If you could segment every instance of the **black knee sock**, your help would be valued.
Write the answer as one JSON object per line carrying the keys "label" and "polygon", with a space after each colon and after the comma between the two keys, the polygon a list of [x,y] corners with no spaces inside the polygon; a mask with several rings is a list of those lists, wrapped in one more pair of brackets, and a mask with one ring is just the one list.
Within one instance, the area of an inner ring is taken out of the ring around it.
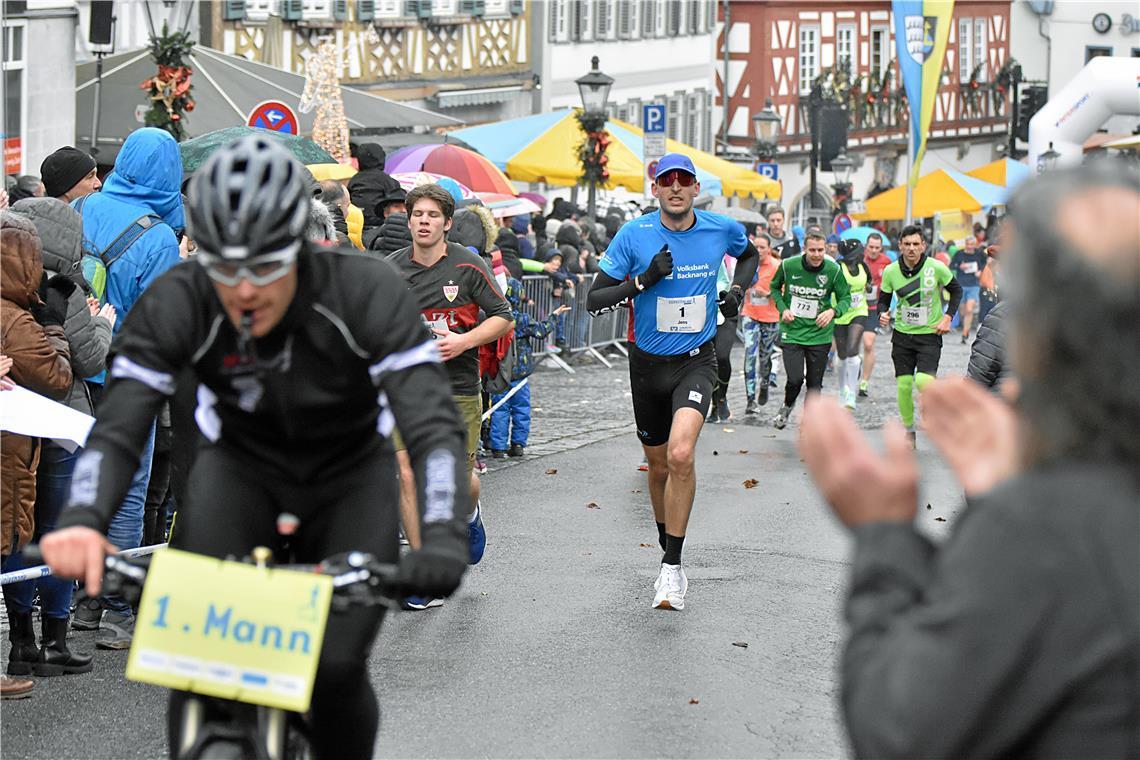
{"label": "black knee sock", "polygon": [[679,565],[681,562],[681,555],[685,536],[678,537],[670,534],[666,534],[666,544],[664,548],[665,552],[662,561],[663,564]]}
{"label": "black knee sock", "polygon": [[659,538],[659,542],[660,546],[663,551],[666,549],[666,530],[665,523],[657,522],[656,525],[658,530]]}

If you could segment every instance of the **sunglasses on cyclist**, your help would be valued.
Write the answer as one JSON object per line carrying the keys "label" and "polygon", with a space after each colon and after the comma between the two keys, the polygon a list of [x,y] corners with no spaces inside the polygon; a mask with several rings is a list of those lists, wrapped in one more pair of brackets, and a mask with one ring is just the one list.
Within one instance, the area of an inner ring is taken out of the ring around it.
{"label": "sunglasses on cyclist", "polygon": [[684,171],[675,169],[658,176],[655,181],[659,187],[671,187],[675,182],[679,183],[682,187],[691,187],[697,180],[696,176]]}
{"label": "sunglasses on cyclist", "polygon": [[286,275],[294,264],[300,244],[297,243],[279,251],[240,261],[231,261],[217,254],[200,251],[196,259],[206,270],[209,277],[216,282],[231,287],[237,286],[244,278],[253,285],[259,287],[267,285]]}

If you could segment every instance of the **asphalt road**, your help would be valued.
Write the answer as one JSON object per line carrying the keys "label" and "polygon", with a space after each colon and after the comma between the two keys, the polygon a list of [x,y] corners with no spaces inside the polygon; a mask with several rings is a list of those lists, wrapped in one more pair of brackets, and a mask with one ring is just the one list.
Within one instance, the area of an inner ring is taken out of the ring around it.
{"label": "asphalt road", "polygon": [[[699,493],[683,556],[690,584],[683,613],[650,609],[660,554],[630,419],[624,365],[611,370],[585,366],[572,378],[553,369],[535,375],[536,419],[530,454],[525,460],[494,460],[483,490],[489,545],[484,562],[472,570],[458,595],[439,609],[390,616],[368,664],[384,710],[376,757],[838,757],[847,752],[837,701],[836,663],[842,640],[842,607],[849,541],[815,493],[795,450],[795,424],[783,431],[745,421],[705,426],[698,452]],[[164,692],[124,680],[126,653],[99,652],[93,674],[38,680],[32,699],[3,702],[0,714],[3,758],[144,758],[164,756]],[[919,453],[924,478],[919,526],[936,537],[945,532],[959,503],[958,489],[921,435]],[[878,387],[858,415],[870,429],[893,411],[887,341],[879,341]],[[947,347],[944,374],[959,373],[967,351],[955,341]],[[71,644],[83,652],[94,649],[93,634],[75,633]],[[734,379],[735,410],[744,409],[738,380]]]}

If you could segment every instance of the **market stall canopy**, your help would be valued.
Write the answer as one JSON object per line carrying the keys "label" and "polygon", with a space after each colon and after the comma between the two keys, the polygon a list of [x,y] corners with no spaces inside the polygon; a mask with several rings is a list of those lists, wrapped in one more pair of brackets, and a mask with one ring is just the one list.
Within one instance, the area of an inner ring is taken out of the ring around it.
{"label": "market stall canopy", "polygon": [[[548,113],[454,131],[452,134],[467,142],[498,166],[513,180],[569,186],[577,185],[582,174],[576,147],[585,138],[572,109]],[[666,151],[684,153],[694,161],[703,191],[719,195],[776,199],[780,197],[780,184],[750,170],[673,140],[666,140]],[[613,139],[607,150],[609,179],[606,188],[624,187],[636,193],[642,193],[644,178],[642,131],[630,124],[610,118],[605,127]]]}
{"label": "market stall canopy", "polygon": [[[191,138],[217,130],[245,124],[250,111],[264,100],[277,99],[296,109],[304,87],[305,77],[203,46],[196,46],[190,57],[195,110],[185,116],[185,128]],[[98,133],[99,163],[111,163],[125,138],[133,131],[143,126],[143,116],[150,105],[146,91],[140,88],[141,83],[155,74],[158,68],[146,49],[115,54],[104,58]],[[349,127],[387,127],[396,128],[456,126],[462,121],[426,110],[406,105],[342,85],[341,91]],[[76,110],[76,146],[90,150],[96,86],[96,62],[77,65]],[[310,134],[316,114],[315,110],[305,114],[298,113],[302,134]]]}
{"label": "market stall canopy", "polygon": [[[951,169],[938,169],[920,178],[914,188],[912,214],[914,218],[930,217],[939,212],[958,211],[973,213],[1005,202],[1007,189],[975,178]],[[900,220],[905,218],[906,185],[890,189],[865,201],[865,211],[850,216],[863,220]]]}
{"label": "market stall canopy", "polygon": [[1002,158],[967,172],[968,175],[986,182],[1010,189],[1016,186],[1030,177],[1031,171],[1026,164],[1006,158]]}

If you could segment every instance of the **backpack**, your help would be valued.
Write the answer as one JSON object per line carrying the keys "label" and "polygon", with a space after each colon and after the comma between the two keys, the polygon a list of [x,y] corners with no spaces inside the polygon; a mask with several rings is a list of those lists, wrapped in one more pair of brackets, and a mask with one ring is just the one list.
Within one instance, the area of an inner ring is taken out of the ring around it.
{"label": "backpack", "polygon": [[[111,265],[121,257],[140,237],[157,224],[163,223],[161,218],[153,214],[145,214],[130,224],[102,251],[95,251],[89,241],[84,241],[85,250],[82,259],[82,268],[84,277],[90,285],[94,295],[101,303],[105,302],[105,295],[107,283],[107,273]],[[75,208],[81,215],[83,206],[89,196],[79,199]]]}
{"label": "backpack", "polygon": [[516,357],[516,351],[514,339],[514,329],[494,342],[479,347],[479,354],[480,374],[483,382],[484,390],[489,394],[493,395],[505,392],[511,388],[512,375]]}

